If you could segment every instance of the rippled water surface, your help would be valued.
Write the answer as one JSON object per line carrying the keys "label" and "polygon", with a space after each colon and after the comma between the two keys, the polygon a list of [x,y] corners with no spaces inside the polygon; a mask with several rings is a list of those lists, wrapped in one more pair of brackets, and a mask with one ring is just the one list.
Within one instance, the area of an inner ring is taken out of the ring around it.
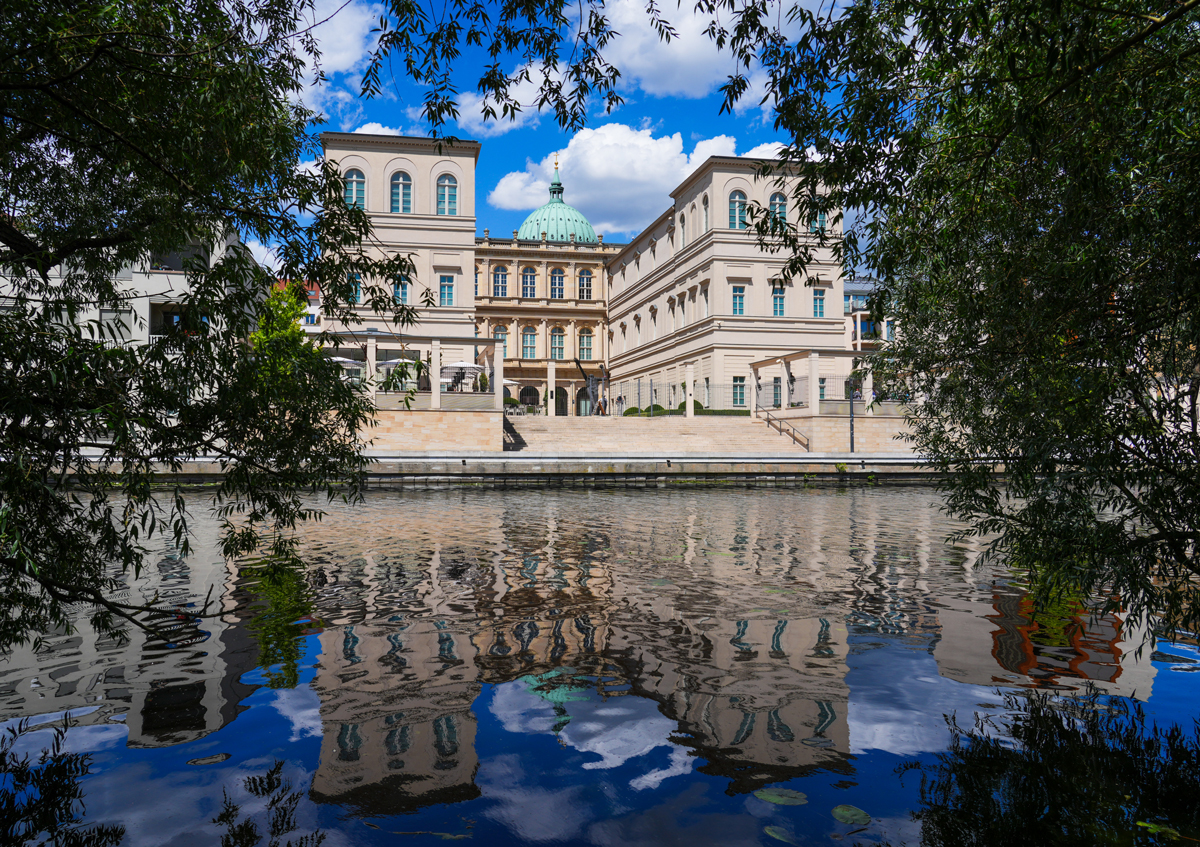
{"label": "rippled water surface", "polygon": [[[262,814],[262,801],[246,793],[244,777],[263,773],[278,759],[295,790],[297,832],[323,830],[327,845],[416,844],[472,839],[480,844],[746,844],[918,841],[919,779],[904,779],[905,764],[930,761],[950,744],[947,713],[969,725],[976,714],[1004,712],[1004,693],[1037,688],[1072,694],[1092,680],[1106,696],[1141,700],[1153,718],[1190,722],[1200,685],[1196,650],[1182,643],[1134,653],[1142,635],[1115,618],[1034,623],[1018,582],[1001,566],[979,563],[979,548],[943,540],[952,529],[931,489],[516,492],[496,491],[374,492],[358,506],[332,505],[326,519],[303,529],[304,582],[269,585],[229,567],[216,553],[213,524],[198,523],[196,552],[184,560],[168,552],[129,595],[196,601],[212,587],[226,615],[179,631],[175,643],[97,643],[86,628],[0,662],[0,717],[48,726],[71,713],[66,748],[93,755],[89,774],[81,780],[87,823],[114,822],[125,826],[124,845],[219,844],[223,791],[247,815]],[[804,794],[787,806],[759,799],[768,786]],[[857,806],[872,819],[865,827],[833,815],[837,805]],[[20,737],[18,749],[37,750],[51,735],[44,729]]]}

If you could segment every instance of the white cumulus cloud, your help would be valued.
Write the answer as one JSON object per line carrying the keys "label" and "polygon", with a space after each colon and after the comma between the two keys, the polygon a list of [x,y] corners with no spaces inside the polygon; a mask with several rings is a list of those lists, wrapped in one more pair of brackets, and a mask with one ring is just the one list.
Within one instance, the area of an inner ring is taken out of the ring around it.
{"label": "white cumulus cloud", "polygon": [[377,122],[369,122],[352,130],[353,133],[358,134],[389,135],[399,136],[404,134],[400,128],[387,127]]}
{"label": "white cumulus cloud", "polygon": [[678,33],[669,43],[661,40],[651,23],[641,0],[617,0],[604,5],[610,24],[620,34],[605,50],[605,57],[620,69],[624,82],[638,86],[646,93],[657,97],[673,96],[695,98],[706,96],[723,83],[735,67],[731,55],[719,51],[704,31],[711,19],[695,12],[687,5],[666,4],[664,17]]}
{"label": "white cumulus cloud", "polygon": [[[736,138],[724,135],[698,141],[688,154],[680,134],[655,137],[652,129],[638,129],[619,123],[610,123],[594,129],[585,129],[576,134],[565,149],[557,151],[566,202],[578,208],[601,234],[626,234],[639,232],[672,205],[670,192],[711,155],[735,155]],[[501,209],[534,209],[548,201],[548,186],[553,176],[555,153],[537,161],[527,161],[525,170],[506,173],[487,197],[488,204]],[[752,149],[761,155],[766,144]]]}

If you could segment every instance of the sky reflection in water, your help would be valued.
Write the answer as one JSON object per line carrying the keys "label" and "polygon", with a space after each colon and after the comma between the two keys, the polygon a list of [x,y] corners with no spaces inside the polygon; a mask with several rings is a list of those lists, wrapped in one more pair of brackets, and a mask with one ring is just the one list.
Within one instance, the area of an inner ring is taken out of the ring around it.
{"label": "sky reflection in water", "polygon": [[[900,779],[897,766],[944,751],[950,738],[942,715],[1002,711],[1001,689],[1035,686],[1070,692],[1092,678],[1109,694],[1137,697],[1159,721],[1190,720],[1199,688],[1193,647],[1161,646],[1157,661],[1128,654],[1130,635],[1116,619],[1058,632],[1032,625],[1020,593],[1002,567],[977,565],[977,550],[942,542],[950,527],[929,490],[880,488],[854,491],[536,492],[374,493],[358,507],[334,507],[326,521],[305,529],[315,606],[310,622],[297,623],[299,686],[271,688],[282,675],[258,669],[259,643],[246,627],[254,594],[215,556],[211,525],[199,527],[199,553],[184,561],[169,554],[133,593],[169,589],[182,599],[216,585],[230,614],[175,650],[141,643],[95,646],[88,632],[58,639],[40,656],[18,653],[0,666],[0,718],[75,712],[66,747],[94,755],[84,786],[88,822],[122,822],[128,845],[217,844],[222,790],[254,812],[240,779],[283,759],[285,776],[307,793],[297,812],[300,831],[323,828],[331,845],[438,843],[451,839],[490,844],[777,844],[764,827],[800,843],[825,842],[854,830],[829,814],[839,803],[859,806],[874,819],[852,842],[920,840],[908,813],[918,805],[918,778]],[[779,807],[751,793],[769,784],[803,791],[808,804]],[[39,749],[50,733],[42,729],[19,740],[23,749]]]}

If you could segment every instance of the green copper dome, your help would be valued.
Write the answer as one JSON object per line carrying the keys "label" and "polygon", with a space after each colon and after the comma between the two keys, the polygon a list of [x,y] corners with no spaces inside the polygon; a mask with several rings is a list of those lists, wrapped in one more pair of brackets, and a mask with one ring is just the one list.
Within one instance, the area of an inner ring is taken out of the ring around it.
{"label": "green copper dome", "polygon": [[548,241],[565,243],[570,241],[573,234],[576,243],[591,244],[598,244],[598,239],[592,226],[581,212],[563,201],[563,188],[556,165],[553,182],[550,187],[550,201],[529,215],[519,229],[517,238],[523,240],[541,240],[543,231]]}

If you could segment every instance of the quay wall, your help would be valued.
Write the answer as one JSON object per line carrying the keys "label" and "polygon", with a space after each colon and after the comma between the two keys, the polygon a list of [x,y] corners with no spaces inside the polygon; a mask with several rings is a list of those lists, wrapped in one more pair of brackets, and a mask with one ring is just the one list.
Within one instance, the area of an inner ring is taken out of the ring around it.
{"label": "quay wall", "polygon": [[503,430],[500,410],[425,410],[418,412],[403,410],[377,409],[375,419],[375,425],[370,432],[371,450],[392,452],[460,451],[501,453],[503,448]]}

